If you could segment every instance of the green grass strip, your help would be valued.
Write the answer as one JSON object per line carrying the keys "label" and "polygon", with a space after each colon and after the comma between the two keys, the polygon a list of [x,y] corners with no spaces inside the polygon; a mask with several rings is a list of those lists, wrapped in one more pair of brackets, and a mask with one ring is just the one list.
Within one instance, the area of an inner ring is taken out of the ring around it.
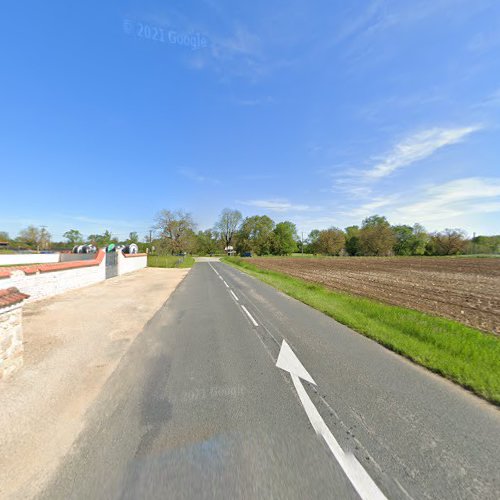
{"label": "green grass strip", "polygon": [[341,323],[374,340],[395,352],[459,384],[496,405],[500,405],[500,338],[466,326],[460,323],[410,309],[389,305],[370,299],[333,291],[319,285],[281,273],[262,269],[239,258],[223,258],[224,262],[238,268],[302,302],[326,314]]}
{"label": "green grass strip", "polygon": [[188,268],[192,267],[195,262],[193,256],[185,256],[184,258],[177,256],[164,255],[160,255],[156,256],[148,255],[148,267],[173,268]]}

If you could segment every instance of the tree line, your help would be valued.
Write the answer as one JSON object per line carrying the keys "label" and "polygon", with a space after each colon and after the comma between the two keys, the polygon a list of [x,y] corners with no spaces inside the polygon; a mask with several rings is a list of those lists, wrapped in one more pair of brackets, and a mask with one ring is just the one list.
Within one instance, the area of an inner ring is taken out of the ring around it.
{"label": "tree line", "polygon": [[91,244],[99,248],[105,247],[112,243],[126,245],[132,243],[139,244],[140,239],[137,232],[130,232],[127,238],[121,240],[108,230],[105,231],[101,234],[91,234],[86,237],[78,230],[74,229],[70,229],[63,234],[64,241],[52,241],[52,236],[45,226],[38,227],[31,225],[26,228],[22,229],[15,238],[10,238],[8,233],[4,231],[0,231],[0,242],[7,243],[10,248],[14,249],[38,251],[51,250],[64,250],[73,248],[76,245],[87,244]]}
{"label": "tree line", "polygon": [[190,214],[182,211],[163,210],[158,214],[155,225],[157,250],[161,252],[208,254],[220,253],[232,248],[237,254],[274,255],[289,255],[295,252],[320,255],[340,256],[443,255],[500,253],[500,236],[479,236],[469,239],[464,230],[458,229],[445,229],[439,232],[428,232],[421,224],[407,225],[391,225],[385,216],[375,215],[365,218],[360,226],[354,225],[342,229],[335,227],[321,230],[315,229],[303,240],[298,235],[296,226],[292,221],[276,222],[266,215],[252,215],[244,218],[239,211],[225,208],[212,228],[196,232],[196,226]]}
{"label": "tree line", "polygon": [[290,221],[276,222],[266,215],[252,215],[244,218],[240,211],[227,208],[222,211],[213,228],[199,231],[191,214],[182,210],[162,210],[157,215],[150,234],[140,239],[137,232],[131,232],[126,239],[120,240],[108,230],[101,234],[92,234],[85,237],[79,230],[71,229],[65,232],[63,242],[52,242],[50,234],[45,227],[30,226],[20,231],[19,236],[11,241],[7,233],[0,231],[0,241],[6,241],[14,248],[23,248],[35,250],[66,249],[84,243],[89,243],[101,248],[111,243],[120,244],[138,243],[140,251],[150,251],[160,254],[173,254],[186,253],[204,255],[225,253],[231,250],[240,255],[289,255],[296,252],[319,255],[342,256],[443,255],[500,253],[500,235],[468,238],[462,229],[448,229],[438,232],[428,232],[421,224],[407,225],[391,225],[385,216],[375,215],[365,218],[360,225],[353,225],[343,229],[336,227],[321,230],[313,229],[304,240],[298,235],[296,225]]}

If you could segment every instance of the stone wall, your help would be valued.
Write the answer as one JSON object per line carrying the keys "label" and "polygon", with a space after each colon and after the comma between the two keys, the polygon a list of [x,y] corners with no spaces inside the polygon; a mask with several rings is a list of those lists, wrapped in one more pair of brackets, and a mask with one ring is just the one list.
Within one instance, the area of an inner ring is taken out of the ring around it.
{"label": "stone wall", "polygon": [[29,296],[20,292],[15,288],[8,288],[10,289],[0,290],[0,380],[6,378],[23,365],[23,344],[22,321],[22,303]]}

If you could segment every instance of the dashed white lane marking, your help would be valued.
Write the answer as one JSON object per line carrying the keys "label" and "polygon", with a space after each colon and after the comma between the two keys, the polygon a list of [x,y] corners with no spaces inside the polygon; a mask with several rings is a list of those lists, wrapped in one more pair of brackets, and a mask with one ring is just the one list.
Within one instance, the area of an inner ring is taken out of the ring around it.
{"label": "dashed white lane marking", "polygon": [[[313,427],[317,434],[322,436],[330,450],[352,484],[362,500],[388,500],[356,458],[355,456],[348,452],[344,452],[310,399],[300,380],[302,378],[315,385],[314,381],[297,358],[284,339],[283,339],[278,360],[275,365],[290,372],[291,378],[300,400]],[[255,327],[259,325],[244,305],[240,304],[242,309]],[[211,266],[216,273],[228,288],[235,300],[239,301],[238,297],[233,292],[219,273]],[[263,340],[258,336],[273,361],[274,359]],[[264,327],[274,340],[278,343],[272,334]]]}
{"label": "dashed white lane marking", "polygon": [[220,277],[220,275],[216,269],[212,266],[213,265],[209,263],[209,265],[216,274]]}
{"label": "dashed white lane marking", "polygon": [[244,305],[241,305],[241,307],[246,314],[247,315],[254,326],[256,327],[260,326],[258,324],[250,313]]}

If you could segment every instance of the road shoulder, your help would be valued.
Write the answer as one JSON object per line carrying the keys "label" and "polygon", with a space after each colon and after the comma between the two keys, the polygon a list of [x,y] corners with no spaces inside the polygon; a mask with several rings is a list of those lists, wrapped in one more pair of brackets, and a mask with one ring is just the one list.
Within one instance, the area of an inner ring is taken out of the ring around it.
{"label": "road shoulder", "polygon": [[0,414],[0,426],[2,430],[2,453],[0,459],[0,497],[5,498],[31,497],[47,482],[86,424],[86,413],[134,339],[170,296],[190,269],[147,269],[27,305],[24,310],[25,364],[23,369],[9,380],[0,383],[0,398],[3,410]]}

